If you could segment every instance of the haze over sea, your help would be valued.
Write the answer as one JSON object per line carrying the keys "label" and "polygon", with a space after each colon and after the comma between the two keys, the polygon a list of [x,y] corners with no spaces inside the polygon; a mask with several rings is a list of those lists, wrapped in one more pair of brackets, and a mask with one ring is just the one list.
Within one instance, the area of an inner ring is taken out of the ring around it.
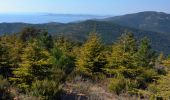
{"label": "haze over sea", "polygon": [[77,21],[81,21],[91,19],[100,19],[108,17],[108,16],[91,15],[81,15],[75,14],[77,15],[71,14],[50,14],[46,13],[48,14],[0,14],[0,23],[17,23],[15,22],[30,23],[36,24],[43,23],[56,22],[63,23],[67,23]]}

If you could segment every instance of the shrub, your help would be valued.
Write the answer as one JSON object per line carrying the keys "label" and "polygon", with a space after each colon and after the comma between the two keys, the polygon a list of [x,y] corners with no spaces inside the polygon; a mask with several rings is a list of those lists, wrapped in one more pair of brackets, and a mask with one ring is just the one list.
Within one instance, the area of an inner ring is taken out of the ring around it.
{"label": "shrub", "polygon": [[45,99],[52,99],[56,98],[58,93],[59,93],[60,88],[59,87],[59,83],[54,81],[48,80],[43,80],[41,81],[37,81],[32,84],[31,93],[31,95],[39,97],[40,96]]}
{"label": "shrub", "polygon": [[118,94],[122,93],[126,91],[126,80],[123,78],[114,78],[112,79],[111,80],[109,86],[109,90],[114,92],[114,93]]}
{"label": "shrub", "polygon": [[147,69],[144,71],[143,72],[140,76],[137,77],[138,84],[138,88],[145,89],[148,87],[148,84],[154,82],[154,79],[155,81],[158,77],[158,73],[153,69]]}
{"label": "shrub", "polygon": [[0,99],[3,100],[7,100],[12,99],[12,97],[9,90],[10,85],[8,81],[7,80],[2,78],[2,76],[0,76]]}

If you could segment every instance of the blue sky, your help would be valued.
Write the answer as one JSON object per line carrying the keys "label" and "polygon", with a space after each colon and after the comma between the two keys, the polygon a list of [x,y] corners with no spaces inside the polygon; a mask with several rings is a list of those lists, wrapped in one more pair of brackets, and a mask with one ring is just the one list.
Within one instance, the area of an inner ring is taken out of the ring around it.
{"label": "blue sky", "polygon": [[144,11],[157,11],[170,13],[170,0],[0,0],[0,13],[55,13],[74,14],[91,14],[110,15],[117,15],[131,13],[139,12]]}

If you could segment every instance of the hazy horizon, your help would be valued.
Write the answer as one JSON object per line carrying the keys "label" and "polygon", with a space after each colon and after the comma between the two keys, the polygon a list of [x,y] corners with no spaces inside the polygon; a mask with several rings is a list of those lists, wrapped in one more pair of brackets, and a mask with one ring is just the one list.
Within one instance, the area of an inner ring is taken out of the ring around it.
{"label": "hazy horizon", "polygon": [[49,14],[54,15],[77,15],[88,16],[86,15],[91,16],[119,16],[129,14],[133,14],[143,12],[160,12],[168,14],[170,14],[170,12],[168,13],[169,12],[157,11],[148,10],[146,11],[141,11],[129,13],[119,14],[97,14],[83,13],[58,13],[52,12],[54,13],[50,12],[17,12],[9,13],[11,12],[4,13],[0,12],[0,15],[49,15],[47,14],[51,15]]}
{"label": "hazy horizon", "polygon": [[4,22],[11,23],[16,22],[33,23],[38,24],[36,23],[41,23],[56,22],[65,23],[77,21],[81,21],[89,19],[100,19],[108,17],[118,16],[128,14],[136,13],[140,12],[149,11],[163,12],[169,14],[170,12],[170,6],[169,8],[170,1],[164,0],[136,0],[137,1],[131,0],[120,0],[116,1],[112,0],[106,0],[102,1],[96,0],[67,0],[55,0],[51,1],[47,0],[7,0],[4,1],[0,0],[1,1],[0,6],[0,23]]}
{"label": "hazy horizon", "polygon": [[25,23],[36,24],[49,23],[51,22],[66,23],[80,21],[82,21],[90,19],[101,19],[106,18],[111,16],[106,16],[90,15],[82,15],[66,14],[56,14],[48,13],[44,13],[42,14],[0,14],[0,23]]}
{"label": "hazy horizon", "polygon": [[[81,14],[68,14],[46,13],[3,13],[5,14],[0,13],[0,23],[23,23],[38,24],[54,22],[61,23],[68,23],[72,22],[83,21],[93,19],[101,19],[117,16],[122,16],[120,15],[103,15]],[[136,12],[134,13],[138,13],[140,12]],[[131,14],[133,13],[129,13],[127,14]],[[122,15],[127,15],[125,14],[124,14]]]}

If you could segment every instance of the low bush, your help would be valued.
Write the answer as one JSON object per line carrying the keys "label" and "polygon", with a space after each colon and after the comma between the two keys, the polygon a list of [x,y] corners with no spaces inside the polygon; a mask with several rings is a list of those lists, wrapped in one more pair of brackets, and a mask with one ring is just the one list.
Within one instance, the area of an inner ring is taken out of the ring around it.
{"label": "low bush", "polygon": [[48,80],[43,80],[41,81],[37,81],[32,84],[31,93],[30,94],[34,96],[40,97],[44,99],[51,99],[49,100],[56,98],[57,98],[58,94],[60,90],[59,85],[60,87],[60,84],[54,81]]}
{"label": "low bush", "polygon": [[108,89],[109,87],[109,90],[117,94],[120,94],[126,91],[126,80],[123,78],[114,78],[110,80],[110,83]]}
{"label": "low bush", "polygon": [[10,86],[9,82],[5,79],[2,78],[4,77],[0,76],[0,99],[3,100],[11,100],[12,99],[12,95],[11,95],[9,90]]}

